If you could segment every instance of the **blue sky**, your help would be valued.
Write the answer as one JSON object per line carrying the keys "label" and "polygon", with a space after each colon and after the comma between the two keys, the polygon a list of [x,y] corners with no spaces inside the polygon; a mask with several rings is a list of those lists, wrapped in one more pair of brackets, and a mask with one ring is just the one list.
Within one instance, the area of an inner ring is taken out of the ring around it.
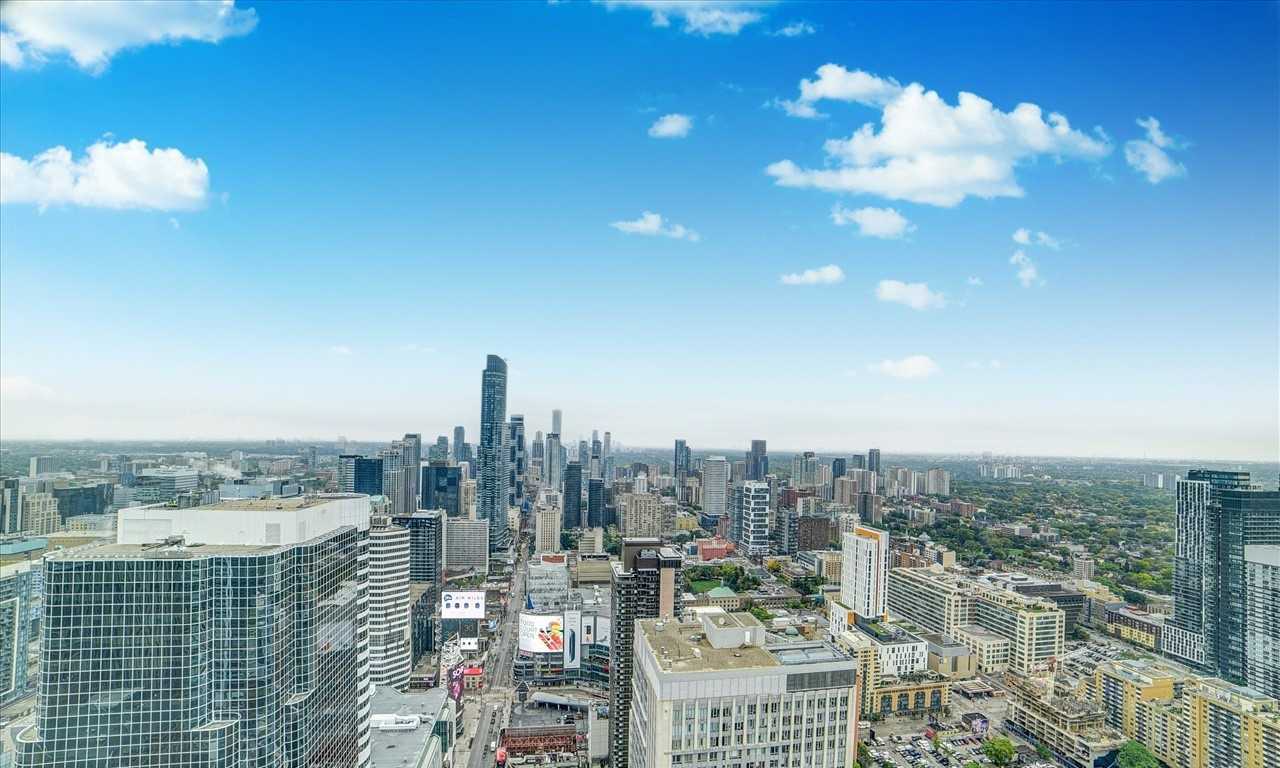
{"label": "blue sky", "polygon": [[[459,422],[475,428],[483,355],[498,352],[511,362],[510,408],[537,430],[562,406],[570,437],[608,428],[622,444],[736,447],[761,436],[780,449],[950,451],[1276,459],[1280,392],[1277,6],[1273,4],[739,4],[638,7],[628,4],[238,4],[103,7],[115,23],[99,26],[45,4],[4,6],[0,75],[0,147],[5,163],[0,233],[0,432],[16,437],[389,437],[408,430],[434,435]],[[1033,120],[1008,118],[1022,102],[1040,107]],[[984,99],[954,110],[963,91]],[[35,160],[55,146],[70,156]]]}

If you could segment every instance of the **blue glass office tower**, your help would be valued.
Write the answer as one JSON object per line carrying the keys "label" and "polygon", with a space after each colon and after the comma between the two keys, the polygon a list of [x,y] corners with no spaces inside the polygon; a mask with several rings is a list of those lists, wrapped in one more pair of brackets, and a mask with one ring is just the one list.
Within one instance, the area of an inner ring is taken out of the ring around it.
{"label": "blue glass office tower", "polygon": [[451,466],[441,461],[433,461],[421,470],[421,499],[419,508],[427,510],[442,509],[452,518],[461,515],[461,467]]}
{"label": "blue glass office tower", "polygon": [[482,376],[480,439],[477,448],[477,513],[479,518],[488,521],[490,530],[489,543],[490,552],[506,549],[509,545],[509,529],[507,520],[508,488],[507,454],[505,437],[506,419],[507,363],[497,355],[489,355]]}
{"label": "blue glass office tower", "polygon": [[604,513],[604,482],[602,478],[589,478],[588,483],[588,526],[594,528],[600,528],[605,526]]}
{"label": "blue glass office tower", "polygon": [[751,440],[751,448],[746,457],[746,480],[763,481],[769,472],[769,465],[767,453],[767,444],[765,440]]}
{"label": "blue glass office tower", "polygon": [[45,563],[45,612],[36,722],[17,734],[15,765],[19,768],[157,766],[172,768],[300,768],[362,765],[361,752],[368,742],[367,667],[367,608],[359,604],[368,570],[360,554],[368,539],[353,526],[344,526],[302,543],[287,546],[115,544],[50,554]]}
{"label": "blue glass office tower", "polygon": [[566,530],[582,527],[583,523],[581,511],[582,497],[582,464],[577,461],[571,461],[566,466],[563,475],[562,524],[562,529]]}

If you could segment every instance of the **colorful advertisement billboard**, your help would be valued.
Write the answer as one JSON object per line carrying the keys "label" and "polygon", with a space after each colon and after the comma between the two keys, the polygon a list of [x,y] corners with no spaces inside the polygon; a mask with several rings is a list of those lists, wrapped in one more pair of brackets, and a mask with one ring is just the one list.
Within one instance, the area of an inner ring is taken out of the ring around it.
{"label": "colorful advertisement billboard", "polygon": [[547,615],[526,613],[522,612],[519,617],[519,649],[526,652],[541,653],[564,652],[564,640],[562,618],[560,614]]}
{"label": "colorful advertisement billboard", "polygon": [[449,695],[456,703],[460,703],[463,694],[464,686],[465,667],[460,663],[449,670],[448,675],[448,689]]}
{"label": "colorful advertisement billboard", "polygon": [[485,615],[485,591],[443,591],[441,598],[441,617],[445,619],[483,619]]}

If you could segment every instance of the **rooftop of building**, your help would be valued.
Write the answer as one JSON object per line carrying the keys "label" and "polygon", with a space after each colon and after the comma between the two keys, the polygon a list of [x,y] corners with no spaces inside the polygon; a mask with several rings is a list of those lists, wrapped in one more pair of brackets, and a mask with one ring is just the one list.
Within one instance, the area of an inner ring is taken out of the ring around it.
{"label": "rooftop of building", "polygon": [[424,751],[431,739],[433,727],[447,704],[447,689],[436,688],[423,692],[402,693],[390,687],[376,687],[370,702],[371,721],[370,726],[371,768],[414,768],[419,765]]}
{"label": "rooftop of building", "polygon": [[849,657],[826,641],[805,641],[768,643],[764,625],[749,612],[716,612],[700,612],[694,620],[678,621],[649,619],[641,621],[638,626],[656,655],[661,669],[669,673],[686,673],[772,669],[785,666],[834,661],[848,661]]}
{"label": "rooftop of building", "polygon": [[364,494],[320,494],[311,495],[262,499],[253,498],[224,500],[197,508],[205,510],[246,511],[300,510],[318,506],[338,500],[347,499],[363,498]]}
{"label": "rooftop of building", "polygon": [[875,642],[881,645],[898,645],[918,643],[923,640],[911,631],[917,628],[912,625],[890,620],[880,621],[871,620],[856,622],[855,628],[868,636]]}
{"label": "rooftop of building", "polygon": [[116,544],[112,543],[53,552],[46,555],[46,559],[52,561],[75,560],[118,560],[135,559],[158,560],[190,560],[211,557],[245,555],[264,555],[282,551],[284,547],[277,545],[223,545],[185,544],[180,540],[149,544]]}

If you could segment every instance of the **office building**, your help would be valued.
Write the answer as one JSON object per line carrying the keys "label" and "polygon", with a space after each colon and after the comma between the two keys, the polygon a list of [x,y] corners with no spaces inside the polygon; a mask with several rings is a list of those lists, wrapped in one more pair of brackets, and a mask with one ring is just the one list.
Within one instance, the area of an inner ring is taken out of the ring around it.
{"label": "office building", "polygon": [[879,449],[874,448],[869,450],[867,456],[866,469],[873,473],[879,473],[881,470],[881,454]]}
{"label": "office building", "polygon": [[673,465],[672,473],[676,483],[677,494],[683,494],[686,482],[692,468],[692,461],[691,452],[685,440],[677,439],[674,444]]}
{"label": "office building", "polygon": [[836,479],[843,477],[847,470],[847,461],[843,458],[836,458],[832,460],[830,471],[832,482],[833,484]]}
{"label": "office building", "polygon": [[446,521],[444,529],[445,568],[450,573],[458,573],[474,571],[483,574],[488,574],[489,553],[491,550],[488,538],[491,528],[488,521],[457,518]]}
{"label": "office building", "polygon": [[477,512],[479,519],[487,521],[490,527],[488,543],[492,551],[507,549],[509,542],[509,533],[507,521],[508,493],[507,485],[508,477],[504,435],[506,429],[507,363],[497,355],[489,355],[482,376],[480,440],[477,449]]}
{"label": "office building", "polygon": [[171,502],[181,494],[197,489],[199,485],[199,474],[197,470],[185,467],[154,467],[139,470],[136,475],[136,486],[133,500],[146,504]]}
{"label": "office building", "polygon": [[866,456],[863,454],[853,454],[850,458],[847,469],[866,469],[867,467]]}
{"label": "office building", "polygon": [[605,508],[604,489],[604,479],[599,477],[591,477],[588,482],[587,507],[587,526],[591,528],[601,528],[605,526],[604,515]]}
{"label": "office building", "polygon": [[387,688],[378,688],[372,697],[370,722],[372,753],[372,768],[440,768],[451,765],[451,753],[458,731],[459,707],[449,695],[447,687],[437,687],[426,691],[405,693]]}
{"label": "office building", "polygon": [[338,491],[345,493],[355,493],[373,495],[382,495],[382,483],[383,473],[382,460],[378,458],[368,458],[360,455],[344,454],[338,458]]}
{"label": "office building", "polygon": [[53,472],[53,458],[50,456],[32,456],[29,461],[29,477],[34,478],[44,474]]}
{"label": "office building", "polygon": [[628,760],[614,763],[639,768],[664,768],[675,765],[802,766],[806,768],[842,768],[856,764],[856,727],[858,708],[855,661],[832,645],[821,641],[768,644],[764,626],[750,613],[711,613],[686,621],[647,619],[639,622],[635,640],[636,664]]}
{"label": "office building", "polygon": [[886,718],[892,715],[923,717],[930,714],[939,715],[950,705],[950,681],[941,674],[929,669],[929,643],[898,624],[878,621],[861,621],[833,636],[834,642],[857,662],[862,717],[873,715]]}
{"label": "office building", "polygon": [[442,510],[450,517],[457,517],[463,513],[461,488],[462,480],[462,469],[455,465],[449,465],[446,461],[434,460],[421,469],[421,496],[418,508],[431,510],[436,509]]}
{"label": "office building", "polygon": [[705,515],[719,518],[725,516],[728,511],[729,465],[725,457],[721,456],[710,456],[704,460],[702,468],[702,509]]}
{"label": "office building", "polygon": [[[412,433],[406,433],[399,443],[402,451],[402,459],[401,463],[405,470],[403,478],[405,487],[402,512],[407,514],[415,511],[420,495],[419,483],[422,460],[422,443],[420,434]],[[447,439],[445,449],[447,451]]]}
{"label": "office building", "polygon": [[[770,522],[769,487],[765,481],[747,481],[734,489],[733,528],[738,531],[738,538],[734,541],[740,553],[748,557],[766,556],[770,550]],[[782,544],[794,548],[794,536]],[[790,531],[791,527],[789,523],[784,530]],[[788,516],[789,522],[795,518]]]}
{"label": "office building", "polygon": [[628,538],[623,540],[619,560],[611,562],[611,584],[614,609],[613,636],[610,646],[610,759],[612,768],[624,768],[629,765],[629,736],[633,689],[634,643],[637,620],[650,618],[671,619],[676,617],[682,609],[681,555],[673,549],[662,545],[661,538]]}
{"label": "office building", "polygon": [[[367,766],[370,760],[368,605],[357,586],[368,582],[369,506],[365,496],[339,495],[265,500],[239,500],[195,508],[139,507],[119,511],[118,543],[54,552],[46,556],[39,698],[34,724],[18,731],[16,765],[26,768],[69,766],[199,765],[208,768],[307,768],[314,765]],[[100,601],[85,601],[90,593],[106,596]]]}
{"label": "office building", "polygon": [[380,515],[371,518],[369,533],[369,612],[368,635],[370,662],[370,680],[374,686],[388,686],[401,691],[408,687],[411,665],[410,604],[409,597],[410,569],[410,531],[392,523],[390,517]]}
{"label": "office building", "polygon": [[572,461],[565,467],[562,497],[563,510],[562,527],[565,530],[584,527],[584,522],[582,512],[582,479],[583,465],[577,461]]}
{"label": "office building", "polygon": [[560,551],[563,514],[560,501],[561,497],[558,492],[544,490],[537,504],[535,514],[535,551],[540,554]]}
{"label": "office building", "polygon": [[447,519],[442,510],[419,510],[411,515],[392,516],[391,522],[407,531],[409,566],[409,578],[412,582],[427,585],[437,593],[443,586],[445,531],[451,520]]}
{"label": "office building", "polygon": [[875,619],[884,617],[887,613],[886,594],[888,579],[889,534],[885,531],[859,525],[853,533],[845,533],[841,536],[843,560],[841,570],[841,585],[840,602],[858,618]]}

